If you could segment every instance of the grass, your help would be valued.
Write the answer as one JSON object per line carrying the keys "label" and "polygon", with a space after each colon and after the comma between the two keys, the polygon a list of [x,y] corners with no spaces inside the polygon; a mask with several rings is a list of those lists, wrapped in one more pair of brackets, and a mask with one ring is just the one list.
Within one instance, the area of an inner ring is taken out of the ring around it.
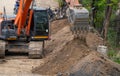
{"label": "grass", "polygon": [[115,62],[120,64],[120,55],[118,55],[119,50],[117,50],[115,49],[119,47],[120,46],[117,47],[116,44],[116,36],[117,36],[115,31],[111,28],[109,28],[108,35],[108,46],[109,50],[108,53],[108,57]]}
{"label": "grass", "polygon": [[60,7],[64,4],[63,1],[64,0],[54,0],[58,2]]}
{"label": "grass", "polygon": [[112,49],[110,51],[109,49],[108,56],[109,58],[115,62],[120,64],[120,54],[118,57],[118,52],[116,50]]}
{"label": "grass", "polygon": [[120,58],[115,58],[114,61],[120,64]]}

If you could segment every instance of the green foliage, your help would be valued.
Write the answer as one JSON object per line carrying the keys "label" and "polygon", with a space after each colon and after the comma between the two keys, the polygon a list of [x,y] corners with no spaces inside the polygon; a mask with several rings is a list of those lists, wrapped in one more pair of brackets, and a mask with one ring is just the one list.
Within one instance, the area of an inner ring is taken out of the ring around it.
{"label": "green foliage", "polygon": [[115,62],[120,64],[120,57],[117,57],[117,51],[113,49],[110,49],[108,52],[108,57]]}
{"label": "green foliage", "polygon": [[116,54],[116,51],[112,49],[110,49],[108,53],[108,55],[112,60],[113,56],[114,58]]}
{"label": "green foliage", "polygon": [[116,46],[116,42],[115,44],[116,40],[117,34],[114,30],[113,28],[109,28],[108,30],[107,39],[108,37],[108,42],[110,46],[110,47],[115,48]]}
{"label": "green foliage", "polygon": [[90,11],[91,10],[91,6],[92,0],[83,0],[82,2],[84,7],[85,7]]}
{"label": "green foliage", "polygon": [[[114,26],[114,22],[113,22],[115,18],[116,15],[115,14],[118,7],[118,4],[119,0],[111,0],[111,3],[107,4],[107,0],[95,0],[95,4],[94,5],[96,8],[95,18],[94,22],[96,27],[96,29],[98,29],[102,27],[103,27],[103,23],[105,18],[105,11],[107,6],[112,6],[112,13],[110,21],[110,26]],[[115,56],[117,55],[117,51],[113,49],[117,48],[116,47],[115,45],[117,44],[115,44],[116,40],[116,36],[117,36],[115,31],[113,29],[115,28],[111,27],[108,29],[108,35],[107,36],[109,45],[110,49],[109,47],[110,50],[108,51],[108,55],[110,58],[111,59],[116,62],[119,63],[120,63],[120,57]],[[90,12],[91,15],[92,12],[91,6],[92,4],[92,0],[83,0],[83,6],[87,8]]]}
{"label": "green foliage", "polygon": [[120,58],[115,58],[114,61],[120,64]]}
{"label": "green foliage", "polygon": [[95,6],[97,6],[99,12],[100,11],[104,11],[104,10],[106,6],[106,0],[99,0],[95,2]]}
{"label": "green foliage", "polygon": [[116,43],[116,37],[117,35],[113,28],[110,27],[108,30],[107,38],[108,38],[109,47],[110,51],[109,49],[108,54],[109,58],[115,62],[119,63],[120,65],[120,57],[117,56],[118,52],[116,49],[115,51],[116,45],[115,41]]}
{"label": "green foliage", "polygon": [[60,8],[64,3],[63,2],[63,0],[56,0],[59,4]]}
{"label": "green foliage", "polygon": [[[107,5],[112,6],[113,7],[113,11],[111,19],[111,21],[113,21],[115,14],[115,13],[118,3],[119,0],[111,0],[111,3],[109,4],[107,4],[107,0],[95,0],[95,4],[94,5],[96,8],[95,21],[94,22],[96,26],[96,29],[98,29],[102,27],[103,26],[103,22],[105,17],[105,10]],[[83,5],[90,11],[90,15],[92,12],[91,8],[92,0],[83,0]]]}
{"label": "green foliage", "polygon": [[113,10],[117,10],[118,6],[119,0],[111,0],[112,2]]}

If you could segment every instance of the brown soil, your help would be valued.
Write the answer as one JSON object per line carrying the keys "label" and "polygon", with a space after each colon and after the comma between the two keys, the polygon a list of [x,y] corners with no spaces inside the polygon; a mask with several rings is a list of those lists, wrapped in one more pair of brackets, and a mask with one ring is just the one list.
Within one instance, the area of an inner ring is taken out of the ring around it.
{"label": "brown soil", "polygon": [[62,48],[60,47],[62,47],[68,42],[72,40],[73,38],[72,34],[69,29],[69,22],[68,24],[67,19],[64,19],[62,20],[53,21],[51,24],[51,31],[52,29],[51,34],[51,40],[47,41],[46,40],[45,52],[44,50],[45,54],[47,54],[53,51],[54,52],[56,52],[52,50],[58,50]]}
{"label": "brown soil", "polygon": [[103,39],[100,37],[95,33],[88,33],[87,37],[86,38],[86,43],[89,48],[93,50],[96,50],[98,45],[103,45]]}
{"label": "brown soil", "polygon": [[[120,73],[120,65],[117,64],[104,57],[104,56],[95,51],[97,46],[103,44],[103,39],[94,33],[88,33],[87,37],[86,38],[86,43],[78,39],[74,39],[74,38],[70,30],[69,29],[70,27],[68,22],[66,21],[68,20],[60,20],[52,23],[52,37],[50,41],[46,42],[46,51],[50,53],[46,55],[45,62],[46,60],[45,64],[41,65],[40,66],[33,69],[32,72],[35,73],[40,74],[47,75],[62,74],[60,73],[67,74],[65,73],[70,74],[71,72],[71,75],[69,76],[96,76],[97,73],[100,76],[104,76],[108,75],[113,76],[118,76]],[[96,68],[97,70],[97,71],[95,70]],[[115,73],[110,73],[113,72]],[[99,66],[101,67],[98,67]],[[83,68],[84,67],[86,68]],[[90,68],[92,69],[89,69]]]}
{"label": "brown soil", "polygon": [[79,60],[88,55],[90,51],[88,48],[89,47],[87,47],[83,44],[84,43],[79,40],[78,39],[74,40],[73,40],[67,43],[63,48],[63,49],[56,53],[55,52],[56,56],[52,57],[54,58],[42,66],[37,68],[32,72],[34,72],[42,74],[46,74],[50,75],[53,74],[57,74],[59,72],[63,72],[71,68],[73,65],[74,64]]}
{"label": "brown soil", "polygon": [[42,7],[49,8],[49,7],[53,9],[60,7],[59,6],[58,2],[56,1],[58,0],[45,0],[47,1],[41,0],[34,0],[36,1],[36,5]]}
{"label": "brown soil", "polygon": [[54,34],[56,33],[60,30],[64,28],[65,26],[69,26],[69,24],[67,20],[68,19],[60,19],[62,20],[57,20],[52,22],[51,25],[51,31],[52,29],[51,33]]}
{"label": "brown soil", "polygon": [[75,66],[71,69],[70,73],[72,74],[69,76],[119,76],[120,74],[120,65],[113,62],[107,58],[97,52],[91,52],[89,55],[78,61],[77,65],[76,63]]}

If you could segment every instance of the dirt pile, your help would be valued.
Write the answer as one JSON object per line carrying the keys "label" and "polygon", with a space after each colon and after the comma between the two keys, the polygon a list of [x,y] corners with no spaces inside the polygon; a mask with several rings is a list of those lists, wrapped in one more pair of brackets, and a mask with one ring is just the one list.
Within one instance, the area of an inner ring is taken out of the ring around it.
{"label": "dirt pile", "polygon": [[41,74],[46,74],[51,75],[59,73],[57,72],[62,72],[60,73],[64,72],[72,67],[73,65],[74,64],[79,60],[88,55],[90,51],[83,43],[84,42],[79,41],[81,40],[76,39],[74,40],[73,40],[64,45],[63,47],[60,51],[55,53],[56,55],[52,58],[53,59],[49,61],[42,66],[35,69],[33,72]]}
{"label": "dirt pile", "polygon": [[57,20],[52,22],[51,25],[51,33],[52,35],[55,34],[66,26],[67,26],[71,25],[69,24],[67,19],[60,19],[62,20]]}
{"label": "dirt pile", "polygon": [[106,58],[102,55],[96,52],[91,52],[89,55],[78,61],[77,65],[76,63],[75,66],[72,68],[71,69],[70,73],[69,71],[70,75],[68,76],[119,76],[120,74],[120,65],[115,63],[110,60]]}
{"label": "dirt pile", "polygon": [[[63,74],[68,74],[70,76],[96,76],[98,73],[98,76],[104,76],[108,75],[112,76],[117,76],[117,73],[119,76],[120,70],[120,65],[118,65],[114,63],[100,54],[95,51],[93,51],[97,48],[95,47],[103,43],[101,38],[94,33],[90,33],[88,34],[86,39],[87,39],[86,43],[78,39],[74,39],[74,38],[69,28],[70,28],[69,23],[68,24],[67,20],[58,20],[60,21],[53,22],[51,26],[52,26],[53,31],[52,33],[51,40],[47,42],[46,43],[46,50],[47,54],[49,52],[46,57],[45,60],[46,61],[45,64],[41,65],[40,66],[33,69],[32,72],[35,73],[46,75]],[[110,72],[115,72],[114,74],[113,74]],[[115,74],[116,73],[116,75]]]}
{"label": "dirt pile", "polygon": [[56,1],[58,0],[44,0],[46,1],[42,0],[35,0],[35,2],[38,7],[42,7],[49,8],[49,7],[53,9],[60,7],[59,6],[58,2]]}
{"label": "dirt pile", "polygon": [[103,39],[100,37],[95,33],[88,33],[87,37],[86,38],[86,43],[89,48],[93,50],[96,50],[98,45],[103,45]]}
{"label": "dirt pile", "polygon": [[72,32],[71,34],[69,27],[69,24],[66,19],[62,19],[64,20],[59,20],[52,22],[51,27],[51,31],[52,29],[51,34],[51,40],[50,41],[46,41],[45,52],[45,54],[48,54],[49,53],[53,56],[54,53],[62,49],[63,46],[65,46],[67,42],[71,41],[73,38]]}

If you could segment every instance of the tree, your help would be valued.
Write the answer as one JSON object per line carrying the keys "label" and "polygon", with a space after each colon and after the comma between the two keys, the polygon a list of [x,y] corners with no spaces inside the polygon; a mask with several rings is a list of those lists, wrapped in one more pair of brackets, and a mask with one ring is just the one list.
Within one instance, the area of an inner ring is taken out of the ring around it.
{"label": "tree", "polygon": [[95,0],[92,0],[91,9],[92,7],[92,17],[91,15],[92,26],[95,27],[95,25],[94,21],[96,13]]}
{"label": "tree", "polygon": [[110,22],[110,20],[112,12],[112,6],[109,4],[111,4],[111,0],[107,0],[107,5],[105,13],[105,19],[103,25],[104,26],[102,31],[103,37],[106,42],[107,39],[107,35],[108,29]]}

